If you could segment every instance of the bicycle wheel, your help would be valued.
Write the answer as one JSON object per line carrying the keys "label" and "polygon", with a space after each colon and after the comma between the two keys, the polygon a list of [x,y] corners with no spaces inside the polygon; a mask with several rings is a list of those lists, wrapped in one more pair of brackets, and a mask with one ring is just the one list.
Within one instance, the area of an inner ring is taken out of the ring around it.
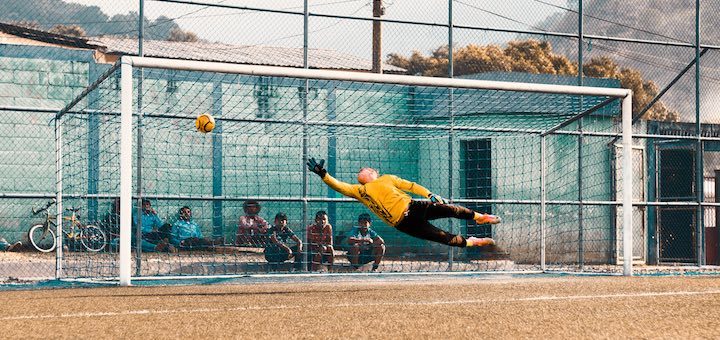
{"label": "bicycle wheel", "polygon": [[82,245],[89,251],[96,252],[103,250],[107,243],[106,235],[100,228],[94,225],[88,225],[81,229],[80,233],[80,237]]}
{"label": "bicycle wheel", "polygon": [[46,226],[42,224],[38,224],[31,227],[28,232],[28,237],[32,246],[36,249],[41,252],[50,252],[54,250],[56,246],[56,236],[54,232],[51,228],[46,228]]}

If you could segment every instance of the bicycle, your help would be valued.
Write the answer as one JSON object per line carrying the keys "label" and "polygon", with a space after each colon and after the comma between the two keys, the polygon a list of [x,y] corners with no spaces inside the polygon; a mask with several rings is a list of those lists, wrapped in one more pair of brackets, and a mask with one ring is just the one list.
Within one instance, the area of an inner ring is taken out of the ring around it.
{"label": "bicycle", "polygon": [[[102,251],[107,243],[107,237],[101,228],[94,225],[83,225],[81,222],[77,213],[81,208],[70,207],[64,210],[71,212],[70,216],[63,216],[63,220],[68,222],[68,228],[63,228],[63,233],[66,240],[73,243],[79,241],[87,251],[96,252]],[[34,248],[41,252],[50,252],[54,250],[57,245],[55,230],[57,226],[55,221],[56,217],[49,212],[49,208],[56,203],[55,200],[51,200],[44,207],[38,208],[32,208],[33,216],[45,212],[45,222],[41,224],[37,224],[31,227],[28,232],[28,237],[31,244]]]}

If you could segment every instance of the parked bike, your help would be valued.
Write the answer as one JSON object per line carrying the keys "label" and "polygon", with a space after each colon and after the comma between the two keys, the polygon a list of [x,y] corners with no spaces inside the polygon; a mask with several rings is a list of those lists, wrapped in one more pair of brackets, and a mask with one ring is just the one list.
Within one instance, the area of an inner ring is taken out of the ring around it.
{"label": "parked bike", "polygon": [[[70,216],[63,216],[64,223],[62,230],[66,244],[71,245],[76,245],[78,241],[87,251],[96,252],[103,250],[107,243],[107,237],[101,228],[94,225],[85,225],[81,222],[77,212],[81,209],[72,207],[64,209],[70,212]],[[56,215],[52,215],[48,209],[56,203],[54,199],[47,203],[44,207],[31,209],[34,216],[41,213],[45,213],[45,220],[42,224],[38,224],[31,227],[28,232],[28,237],[31,245],[40,252],[50,252],[54,250],[57,245],[56,232],[57,227],[56,220]]]}

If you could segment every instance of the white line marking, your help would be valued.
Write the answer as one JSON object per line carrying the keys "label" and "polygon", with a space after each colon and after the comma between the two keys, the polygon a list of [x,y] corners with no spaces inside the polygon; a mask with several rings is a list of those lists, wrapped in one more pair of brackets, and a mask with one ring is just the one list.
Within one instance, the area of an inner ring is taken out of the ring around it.
{"label": "white line marking", "polygon": [[[318,305],[288,305],[221,308],[176,309],[154,310],[133,310],[113,312],[95,312],[73,313],[16,316],[0,317],[0,321],[51,319],[132,315],[204,313],[246,311],[281,310],[315,308],[329,308],[358,307],[357,303],[350,304]],[[579,300],[594,299],[630,298],[643,297],[707,295],[720,294],[720,290],[710,290],[708,291],[651,292],[619,294],[589,295],[559,296],[544,296],[507,299],[487,299],[440,301],[410,301],[366,303],[362,306],[395,306],[399,305],[406,306],[446,305],[461,304],[486,304],[516,302],[535,301]]]}
{"label": "white line marking", "polygon": [[577,300],[601,298],[616,298],[639,297],[671,296],[703,295],[720,294],[720,290],[711,290],[709,291],[691,291],[669,292],[651,292],[639,293],[617,294],[593,295],[562,296],[544,296],[503,300],[497,301],[500,302],[527,301],[539,301],[562,300]]}

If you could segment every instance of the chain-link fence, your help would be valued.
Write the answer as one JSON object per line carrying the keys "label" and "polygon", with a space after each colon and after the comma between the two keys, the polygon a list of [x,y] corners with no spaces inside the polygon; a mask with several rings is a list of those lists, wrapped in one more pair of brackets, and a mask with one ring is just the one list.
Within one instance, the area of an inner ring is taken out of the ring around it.
{"label": "chain-link fence", "polygon": [[[349,78],[327,79],[329,75],[310,70],[305,77],[244,71],[223,70],[228,64],[179,64],[173,60],[141,59],[165,68],[144,67],[135,72],[136,143],[134,149],[136,188],[142,188],[143,206],[134,218],[135,275],[236,274],[258,271],[353,271],[372,261],[371,269],[387,271],[532,271],[575,268],[577,263],[590,264],[607,271],[618,272],[615,227],[614,198],[623,189],[613,188],[610,164],[616,145],[607,145],[619,134],[620,108],[616,98],[627,92],[593,87],[585,96],[544,90],[503,90],[479,86],[493,82],[470,81],[468,87],[413,84],[414,77],[399,77],[392,83]],[[132,89],[116,87],[118,73],[115,66],[99,84],[91,87],[63,112],[59,121],[62,168],[61,202],[89,207],[109,206],[97,238],[109,237],[107,250],[71,252],[60,258],[65,276],[107,276],[118,268],[117,231],[120,150],[118,110],[121,90]],[[503,217],[502,227],[487,225],[467,210],[450,211],[449,206],[415,200],[386,189],[392,187],[427,197],[425,185],[454,202]],[[580,193],[575,183],[577,175],[593,185],[584,192],[595,199],[586,209],[590,227],[578,238],[574,202]],[[192,128],[197,112],[208,112],[217,118],[217,131],[204,135]],[[349,184],[359,168],[373,166],[384,175],[367,185]],[[465,248],[466,240],[454,237],[456,233],[471,237],[491,236],[498,241],[498,248]],[[314,156],[327,160],[327,174],[321,183],[303,164]],[[576,117],[584,114],[583,169],[578,168],[579,145],[575,143]],[[433,221],[443,232],[427,222],[444,216],[459,219]],[[260,110],[258,95],[269,101],[265,110]],[[361,230],[362,223],[373,224],[370,230]],[[377,216],[362,219],[369,209]],[[275,217],[270,224],[260,214]]]}
{"label": "chain-link fence", "polygon": [[[649,264],[675,263],[719,264],[717,226],[709,221],[715,206],[715,187],[708,185],[720,166],[717,155],[720,130],[713,108],[718,66],[718,4],[711,2],[666,1],[661,3],[640,0],[631,7],[621,1],[559,0],[487,1],[436,1],[426,4],[403,0],[277,1],[185,1],[175,0],[63,1],[46,0],[33,2],[5,1],[0,16],[0,109],[6,120],[0,127],[4,155],[0,207],[0,235],[8,247],[32,258],[42,256],[30,248],[27,231],[43,217],[31,212],[56,197],[54,115],[106,71],[123,54],[252,64],[360,71],[381,70],[386,73],[562,84],[626,87],[634,91],[636,147],[633,151],[636,179],[635,260]],[[557,181],[580,188],[575,192],[552,192],[575,207],[560,209],[553,214],[576,217],[577,221],[555,230],[558,235],[575,235],[576,240],[565,250],[580,268],[597,256],[616,259],[619,228],[596,224],[597,216],[618,213],[606,205],[592,205],[601,200],[605,178],[586,176],[602,166],[610,184],[616,182],[618,150],[606,154],[593,149],[595,136],[565,135],[553,142],[568,155],[563,162],[547,166],[582,168]],[[262,79],[254,86],[246,104],[270,117],[288,105],[272,79]],[[4,253],[2,277],[53,277],[55,262],[37,258],[38,269],[18,265],[18,253]],[[228,237],[242,201],[221,203],[205,202],[203,210],[222,209],[228,216],[209,215],[204,223],[215,226],[222,223],[224,232],[213,229],[212,236]],[[459,147],[476,157],[493,159],[506,152],[489,146],[485,136],[470,135],[458,137]],[[100,222],[114,199],[108,195],[87,202],[79,213],[83,222]],[[154,202],[163,217],[176,216],[178,205]],[[338,213],[331,222],[349,227],[357,217]],[[246,174],[246,181],[231,181],[238,192],[254,190]],[[602,234],[610,248],[581,240]],[[250,143],[234,151],[259,156],[265,151],[252,149]],[[165,86],[166,94],[185,90],[178,80]],[[492,199],[496,193],[485,189],[466,193]],[[500,117],[488,123],[500,128],[509,121]],[[522,175],[506,186],[524,188]],[[454,187],[463,188],[463,176],[453,176]],[[75,137],[96,141],[97,136],[83,132]],[[101,192],[86,185],[84,195]],[[589,123],[583,122],[572,128],[584,131]],[[262,215],[276,210],[265,206]],[[414,105],[425,105],[420,95]],[[442,188],[445,182],[428,185]],[[78,166],[89,168],[94,162]]]}

